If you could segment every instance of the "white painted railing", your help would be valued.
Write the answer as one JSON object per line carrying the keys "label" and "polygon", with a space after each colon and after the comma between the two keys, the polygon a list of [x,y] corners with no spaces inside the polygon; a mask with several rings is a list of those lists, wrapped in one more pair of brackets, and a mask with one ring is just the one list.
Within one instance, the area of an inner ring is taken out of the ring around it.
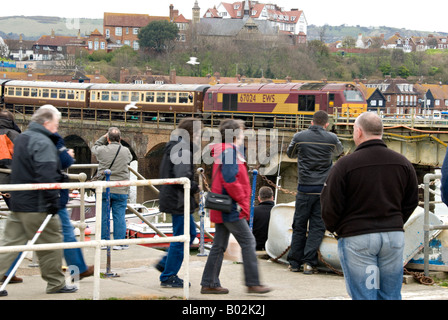
{"label": "white painted railing", "polygon": [[[68,183],[28,184],[14,185],[16,184],[0,185],[0,190],[14,191],[33,190],[89,188],[96,190],[96,225],[95,240],[87,242],[78,242],[12,246],[0,246],[0,253],[9,252],[35,251],[91,247],[95,247],[94,272],[94,279],[93,300],[100,300],[100,278],[101,246],[127,245],[131,245],[155,243],[180,242],[184,242],[184,258],[183,262],[185,267],[184,284],[183,288],[184,292],[184,299],[189,299],[189,246],[190,214],[189,210],[190,206],[190,191],[191,187],[189,178],[178,178],[176,179],[163,179],[128,181],[114,181],[108,182],[104,181]],[[150,238],[129,239],[115,240],[101,240],[101,236],[102,192],[107,188],[130,186],[163,185],[165,184],[182,184],[184,188],[184,235],[180,236],[159,238],[158,239]]]}

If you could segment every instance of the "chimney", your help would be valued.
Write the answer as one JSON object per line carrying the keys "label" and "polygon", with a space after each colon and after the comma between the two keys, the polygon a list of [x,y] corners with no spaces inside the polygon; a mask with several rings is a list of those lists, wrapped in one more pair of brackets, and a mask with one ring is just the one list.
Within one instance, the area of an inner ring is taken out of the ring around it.
{"label": "chimney", "polygon": [[55,38],[55,33],[54,29],[52,29],[51,34],[51,38]]}
{"label": "chimney", "polygon": [[173,22],[175,18],[174,15],[174,5],[172,4],[170,4],[169,9],[169,14],[170,22]]}
{"label": "chimney", "polygon": [[123,67],[120,71],[120,83],[127,83],[127,78],[129,75],[129,70],[124,68]]}
{"label": "chimney", "polygon": [[176,72],[176,71],[177,70],[173,69],[171,70],[170,71],[170,82],[171,84],[175,84],[177,83],[176,80],[177,82],[176,75],[177,77]]}

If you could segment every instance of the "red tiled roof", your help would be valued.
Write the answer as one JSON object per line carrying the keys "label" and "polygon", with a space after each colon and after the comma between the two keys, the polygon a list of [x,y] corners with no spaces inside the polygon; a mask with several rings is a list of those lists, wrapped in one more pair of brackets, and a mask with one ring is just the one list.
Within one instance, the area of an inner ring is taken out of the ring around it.
{"label": "red tiled roof", "polygon": [[110,26],[133,27],[143,27],[149,24],[150,20],[150,16],[146,14],[133,14],[113,13],[105,12],[104,15],[104,22],[103,22],[105,26]]}

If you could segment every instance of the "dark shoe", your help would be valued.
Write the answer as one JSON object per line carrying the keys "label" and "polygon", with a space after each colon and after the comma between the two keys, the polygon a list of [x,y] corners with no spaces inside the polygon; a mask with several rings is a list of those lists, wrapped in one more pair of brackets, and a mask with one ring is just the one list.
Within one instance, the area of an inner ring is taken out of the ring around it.
{"label": "dark shoe", "polygon": [[252,293],[261,294],[267,293],[271,291],[268,287],[261,285],[258,286],[249,286],[247,290],[248,293]]}
{"label": "dark shoe", "polygon": [[163,272],[164,270],[164,266],[159,263],[155,264],[154,266],[159,272]]}
{"label": "dark shoe", "polygon": [[230,291],[226,288],[220,287],[204,287],[204,285],[201,289],[200,293],[203,294],[228,294],[229,292]]}
{"label": "dark shoe", "polygon": [[304,263],[303,266],[303,272],[304,274],[309,275],[318,273],[318,272],[317,268],[312,266],[307,263]]}
{"label": "dark shoe", "polygon": [[[165,281],[161,282],[161,287],[170,288],[183,288],[184,282],[182,279],[178,278],[178,276],[176,275],[172,275]],[[190,284],[189,284],[190,286],[192,285]]]}
{"label": "dark shoe", "polygon": [[299,272],[300,269],[296,267],[294,267],[291,265],[289,265],[288,268],[289,271],[294,272]]}
{"label": "dark shoe", "polygon": [[[9,283],[11,284],[18,283],[22,283],[24,279],[14,276],[10,279]],[[8,276],[4,276],[1,282],[2,282],[2,283],[6,281],[7,277]]]}
{"label": "dark shoe", "polygon": [[94,266],[88,266],[88,269],[79,275],[79,278],[80,280],[86,277],[92,276],[94,273]]}
{"label": "dark shoe", "polygon": [[48,292],[48,294],[65,293],[73,293],[77,291],[78,289],[77,287],[73,286],[64,286],[64,287],[56,291],[52,292]]}

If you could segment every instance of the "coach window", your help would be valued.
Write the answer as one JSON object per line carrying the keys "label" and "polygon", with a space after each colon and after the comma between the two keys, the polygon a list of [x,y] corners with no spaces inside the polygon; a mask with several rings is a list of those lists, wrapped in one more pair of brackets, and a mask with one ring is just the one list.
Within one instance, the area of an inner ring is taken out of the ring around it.
{"label": "coach window", "polygon": [[129,100],[129,92],[121,92],[121,101],[126,102],[130,101]]}
{"label": "coach window", "polygon": [[137,92],[131,92],[131,102],[139,102],[139,93]]}
{"label": "coach window", "polygon": [[150,103],[154,102],[154,92],[147,92],[146,95],[146,102],[152,102]]}
{"label": "coach window", "polygon": [[59,98],[62,99],[66,99],[66,90],[60,90],[59,93]]}
{"label": "coach window", "polygon": [[109,91],[102,91],[102,93],[101,100],[104,101],[109,101],[109,95],[110,95]]}
{"label": "coach window", "polygon": [[179,103],[188,103],[188,93],[179,93]]}
{"label": "coach window", "polygon": [[311,112],[315,111],[315,96],[313,95],[300,95],[298,100],[298,111],[306,111]]}
{"label": "coach window", "polygon": [[67,93],[67,99],[74,100],[75,98],[75,91],[73,90],[68,90]]}
{"label": "coach window", "polygon": [[168,103],[176,103],[177,101],[177,94],[175,93],[170,93],[172,92],[168,93]]}
{"label": "coach window", "polygon": [[111,92],[111,101],[119,101],[119,92]]}
{"label": "coach window", "polygon": [[31,91],[31,97],[36,97],[38,96],[38,92],[37,88],[32,88]]}
{"label": "coach window", "polygon": [[165,103],[165,99],[166,93],[162,93],[158,92],[157,95],[157,102],[160,103]]}
{"label": "coach window", "polygon": [[30,89],[28,88],[24,88],[23,91],[23,95],[24,97],[28,97],[30,94]]}
{"label": "coach window", "polygon": [[51,98],[56,99],[57,99],[58,93],[57,89],[51,89]]}
{"label": "coach window", "polygon": [[22,96],[22,88],[16,88],[16,90],[15,95],[18,96]]}
{"label": "coach window", "polygon": [[48,98],[49,96],[49,89],[43,89],[42,92],[42,98]]}

